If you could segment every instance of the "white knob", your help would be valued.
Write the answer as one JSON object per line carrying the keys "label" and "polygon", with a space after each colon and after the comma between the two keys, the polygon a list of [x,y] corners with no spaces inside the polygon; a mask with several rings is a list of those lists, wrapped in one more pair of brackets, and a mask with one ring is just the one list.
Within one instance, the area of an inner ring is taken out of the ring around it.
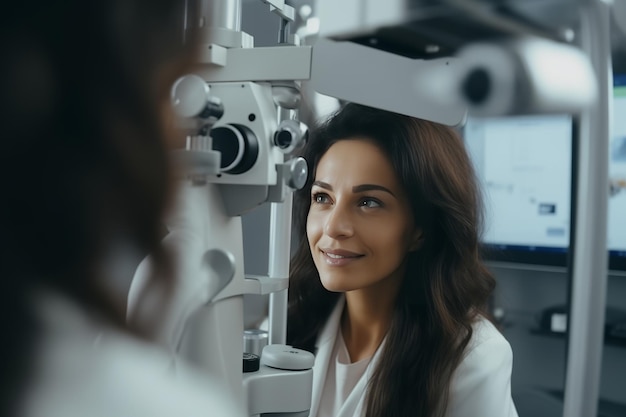
{"label": "white knob", "polygon": [[185,75],[177,80],[174,84],[171,91],[171,99],[174,110],[177,115],[184,118],[190,118],[198,116],[204,111],[210,99],[209,94],[209,86],[202,78],[196,75]]}
{"label": "white knob", "polygon": [[272,344],[264,347],[262,351],[261,362],[262,364],[273,368],[287,370],[295,370],[293,371],[312,369],[314,362],[314,355],[310,352],[292,347],[293,346],[278,344]]}

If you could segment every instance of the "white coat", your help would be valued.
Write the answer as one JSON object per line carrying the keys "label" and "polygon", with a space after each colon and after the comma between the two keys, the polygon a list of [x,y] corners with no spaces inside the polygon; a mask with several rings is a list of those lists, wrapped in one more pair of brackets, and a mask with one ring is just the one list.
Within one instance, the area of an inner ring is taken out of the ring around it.
{"label": "white coat", "polygon": [[[453,375],[446,417],[518,417],[511,395],[512,352],[510,345],[495,327],[487,319],[482,319],[473,325],[474,333],[466,349],[465,356]],[[322,393],[327,371],[331,358],[345,302],[343,297],[338,303],[317,339],[314,369],[312,401],[310,416],[317,417]],[[363,376],[357,383],[336,417],[358,417],[364,415],[366,384],[375,369],[381,350],[379,347]]]}
{"label": "white coat", "polygon": [[62,296],[47,293],[38,297],[35,303],[36,313],[40,320],[39,335],[29,377],[15,417],[211,417],[245,417],[243,403],[233,398],[219,383],[179,362],[175,364],[176,372],[172,372],[173,362],[170,355],[159,348],[104,325],[74,303]]}

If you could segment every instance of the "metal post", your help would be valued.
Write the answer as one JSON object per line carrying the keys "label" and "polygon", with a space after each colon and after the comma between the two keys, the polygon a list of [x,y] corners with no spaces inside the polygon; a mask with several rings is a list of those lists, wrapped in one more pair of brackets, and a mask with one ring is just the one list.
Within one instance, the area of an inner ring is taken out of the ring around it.
{"label": "metal post", "polygon": [[607,244],[608,170],[608,157],[611,113],[612,107],[612,75],[610,37],[610,6],[606,0],[590,0],[582,9],[580,39],[580,46],[588,55],[596,73],[599,93],[597,104],[581,114],[578,141],[577,177],[575,230],[573,236],[573,260],[571,274],[571,294],[570,303],[568,353],[563,416],[568,417],[589,417],[597,415],[604,331],[604,323],[608,265]]}
{"label": "metal post", "polygon": [[241,32],[242,8],[242,0],[202,0],[200,8],[201,26],[208,27],[227,29],[238,32]]}
{"label": "metal post", "polygon": [[[269,271],[269,278],[284,278],[289,276],[290,247],[291,235],[291,226],[293,193],[289,192],[282,203],[271,203],[270,226]],[[269,344],[286,344],[288,289],[276,292],[270,294],[269,315]]]}

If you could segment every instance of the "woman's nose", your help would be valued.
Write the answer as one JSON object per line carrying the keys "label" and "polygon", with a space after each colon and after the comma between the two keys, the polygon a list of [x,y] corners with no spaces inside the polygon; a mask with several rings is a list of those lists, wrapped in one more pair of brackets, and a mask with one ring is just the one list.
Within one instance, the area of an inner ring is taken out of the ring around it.
{"label": "woman's nose", "polygon": [[349,209],[336,204],[328,214],[324,227],[324,233],[330,237],[336,239],[346,238],[352,236],[354,233],[354,228],[353,223]]}

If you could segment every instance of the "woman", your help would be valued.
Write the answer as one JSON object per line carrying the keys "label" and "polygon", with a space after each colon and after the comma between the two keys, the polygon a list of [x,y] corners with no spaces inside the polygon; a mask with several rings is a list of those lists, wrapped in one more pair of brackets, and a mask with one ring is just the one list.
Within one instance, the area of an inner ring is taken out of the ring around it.
{"label": "woman", "polygon": [[288,326],[289,343],[316,353],[312,416],[447,416],[509,417],[517,415],[510,393],[512,358],[510,346],[487,318],[486,305],[496,283],[481,261],[479,253],[480,199],[474,173],[462,142],[452,130],[442,125],[349,103],[313,134],[303,153],[312,168],[307,186],[295,196],[295,219],[302,238],[292,262]]}
{"label": "woman", "polygon": [[0,73],[0,125],[4,136],[0,161],[2,240],[0,322],[4,333],[0,371],[0,415],[16,417],[91,416],[174,416],[241,415],[215,382],[193,374],[172,379],[167,373],[168,356],[145,341],[149,328],[124,329],[125,287],[135,262],[149,252],[159,261],[154,273],[155,285],[168,286],[168,259],[160,245],[160,221],[166,209],[170,192],[167,158],[170,113],[169,90],[175,79],[189,71],[196,57],[195,42],[182,43],[184,0],[110,0],[99,2],[35,0],[8,4],[0,15],[0,44],[4,60]]}

